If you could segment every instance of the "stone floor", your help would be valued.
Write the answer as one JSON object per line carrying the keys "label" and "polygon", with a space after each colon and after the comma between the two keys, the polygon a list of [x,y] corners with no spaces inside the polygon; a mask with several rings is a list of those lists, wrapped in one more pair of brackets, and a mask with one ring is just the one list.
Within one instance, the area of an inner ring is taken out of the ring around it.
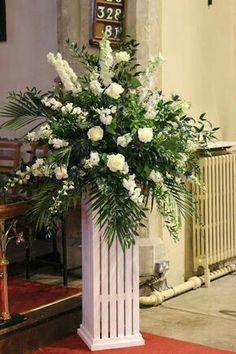
{"label": "stone floor", "polygon": [[[141,330],[146,332],[210,346],[217,348],[229,350],[236,352],[236,272],[216,280],[211,283],[211,288],[207,288],[203,287],[199,289],[190,291],[177,297],[171,299],[156,307],[141,308]],[[31,279],[45,283],[62,285],[62,277],[55,276],[41,273],[42,274],[34,274]],[[81,288],[81,280],[76,276],[72,276],[69,281],[69,286]]]}
{"label": "stone floor", "polygon": [[216,280],[211,283],[211,288],[202,288],[188,292],[165,302],[160,306],[141,309],[141,330],[155,334],[210,346],[217,348],[229,350],[236,352],[236,272]]}

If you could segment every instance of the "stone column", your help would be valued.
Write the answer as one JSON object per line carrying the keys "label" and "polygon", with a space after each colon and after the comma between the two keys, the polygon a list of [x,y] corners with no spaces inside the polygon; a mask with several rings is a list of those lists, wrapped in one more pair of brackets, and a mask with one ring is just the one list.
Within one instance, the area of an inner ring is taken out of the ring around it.
{"label": "stone column", "polygon": [[[127,17],[127,33],[134,37],[140,44],[138,52],[137,62],[145,68],[150,58],[158,56],[161,51],[162,43],[162,33],[161,29],[162,23],[162,0],[128,0]],[[154,212],[147,212],[147,218],[143,221],[147,228],[140,228],[140,275],[148,276],[154,273],[155,263],[165,258],[165,249],[162,237],[163,232],[162,227],[162,220],[158,215],[154,208]],[[157,73],[154,82],[160,90],[162,85],[162,72],[160,67]]]}

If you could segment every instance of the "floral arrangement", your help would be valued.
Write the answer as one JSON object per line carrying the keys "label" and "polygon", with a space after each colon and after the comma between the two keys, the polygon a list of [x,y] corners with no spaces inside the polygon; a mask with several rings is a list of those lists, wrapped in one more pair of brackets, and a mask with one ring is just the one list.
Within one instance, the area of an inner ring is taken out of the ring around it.
{"label": "floral arrangement", "polygon": [[56,225],[58,219],[63,218],[68,209],[79,204],[83,195],[87,193],[91,207],[97,214],[97,222],[103,230],[105,238],[109,246],[117,235],[123,249],[134,243],[146,210],[156,205],[173,237],[177,239],[180,226],[181,215],[193,207],[192,195],[187,191],[186,180],[197,180],[197,149],[206,147],[207,142],[213,138],[215,129],[205,119],[203,114],[197,122],[186,114],[190,106],[178,96],[165,97],[162,92],[153,86],[153,78],[158,67],[163,61],[161,56],[150,60],[146,70],[141,70],[135,59],[138,44],[133,40],[128,39],[116,52],[112,51],[109,40],[104,36],[100,43],[100,55],[90,54],[85,47],[80,49],[75,43],[67,43],[74,58],[83,63],[86,69],[79,78],[60,53],[47,55],[48,61],[55,69],[60,79],[50,92],[42,93],[35,89],[28,89],[23,93],[11,93],[8,102],[0,113],[10,119],[2,126],[6,127],[19,128],[35,121],[35,129],[27,134],[27,140],[32,143],[48,145],[48,155],[44,158],[38,158],[25,164],[7,181],[6,190],[21,184],[23,190],[29,191],[30,198],[28,214],[35,222],[37,229],[46,226],[49,231]]}

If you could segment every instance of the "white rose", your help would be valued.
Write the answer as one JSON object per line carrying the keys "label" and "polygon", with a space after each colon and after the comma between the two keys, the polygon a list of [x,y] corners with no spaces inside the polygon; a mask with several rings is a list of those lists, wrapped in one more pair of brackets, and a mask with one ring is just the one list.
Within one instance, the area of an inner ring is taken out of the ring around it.
{"label": "white rose", "polygon": [[153,129],[151,128],[144,127],[146,128],[139,128],[138,131],[138,137],[141,142],[145,143],[150,142],[153,138]]}
{"label": "white rose", "polygon": [[117,153],[119,154],[113,154],[109,156],[107,163],[108,168],[113,172],[122,171],[124,169],[125,165],[125,157],[121,154]]}
{"label": "white rose", "polygon": [[119,51],[121,52],[117,52],[115,55],[115,62],[117,63],[124,62],[128,62],[130,60],[130,56],[129,53],[128,53],[125,51]]}
{"label": "white rose", "polygon": [[118,99],[120,96],[124,91],[123,87],[120,85],[116,83],[111,83],[109,87],[105,90],[105,93],[109,96],[115,99]]}
{"label": "white rose", "polygon": [[68,178],[67,169],[65,166],[57,166],[54,170],[55,175],[57,180],[65,179]]}
{"label": "white rose", "polygon": [[103,136],[103,129],[101,127],[97,126],[90,128],[87,133],[88,138],[93,141],[95,142],[101,140],[102,140]]}

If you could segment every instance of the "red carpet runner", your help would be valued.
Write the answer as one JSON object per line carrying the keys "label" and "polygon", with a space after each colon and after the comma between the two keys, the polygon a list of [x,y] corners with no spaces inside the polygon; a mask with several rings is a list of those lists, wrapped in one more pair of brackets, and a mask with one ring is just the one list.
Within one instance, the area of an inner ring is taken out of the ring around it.
{"label": "red carpet runner", "polygon": [[[181,341],[164,337],[148,334],[143,334],[146,343],[145,346],[120,349],[116,349],[103,351],[96,351],[96,353],[105,354],[172,354],[233,354],[233,352],[222,350],[196,344]],[[33,352],[32,354],[78,354],[91,353],[85,345],[80,339],[77,335],[75,335],[60,341],[59,341],[52,345],[38,350]]]}
{"label": "red carpet runner", "polygon": [[[46,284],[30,281],[31,280],[15,279],[8,279],[9,304],[10,306],[10,312],[14,312],[18,313],[25,312],[31,309],[39,307],[47,304],[64,298],[79,293],[80,289],[71,288]],[[1,311],[1,304],[0,309]]]}

